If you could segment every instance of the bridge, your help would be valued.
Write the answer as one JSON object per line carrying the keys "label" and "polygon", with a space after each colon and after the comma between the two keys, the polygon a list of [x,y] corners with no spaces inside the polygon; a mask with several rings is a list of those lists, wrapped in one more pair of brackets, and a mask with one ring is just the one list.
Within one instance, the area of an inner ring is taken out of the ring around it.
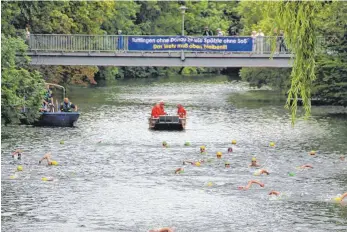
{"label": "bridge", "polygon": [[291,67],[293,55],[285,51],[271,55],[276,46],[277,37],[264,37],[260,40],[254,40],[250,37],[225,37],[177,36],[148,36],[84,35],[32,34],[28,40],[29,49],[27,54],[32,58],[31,65],[85,65],[108,66],[147,66],[188,67]]}

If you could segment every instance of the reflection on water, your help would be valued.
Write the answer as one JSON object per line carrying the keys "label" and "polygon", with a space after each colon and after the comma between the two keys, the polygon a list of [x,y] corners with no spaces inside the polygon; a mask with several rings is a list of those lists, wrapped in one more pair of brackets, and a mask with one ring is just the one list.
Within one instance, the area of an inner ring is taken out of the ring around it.
{"label": "reflection on water", "polygon": [[[141,83],[135,81],[122,83],[115,86],[86,89],[73,89],[69,96],[79,107],[82,113],[76,128],[37,128],[25,126],[2,127],[2,231],[146,231],[151,228],[166,226],[176,227],[176,231],[233,231],[237,230],[246,231],[347,231],[347,207],[331,203],[330,198],[346,191],[347,161],[339,161],[339,156],[347,151],[346,138],[347,124],[344,118],[328,116],[332,112],[341,112],[337,107],[318,107],[313,109],[313,117],[307,121],[299,120],[295,127],[291,127],[289,113],[283,108],[284,102],[270,91],[249,92],[246,84],[219,77],[211,81],[189,80],[185,82],[169,83],[164,81]],[[147,121],[152,105],[162,99],[166,101],[166,111],[174,114],[176,104],[181,103],[187,108],[189,118],[186,132],[164,132],[149,131]],[[19,146],[25,150],[22,162],[23,171],[18,173],[16,179],[9,179],[17,165],[9,153]],[[182,165],[183,160],[208,159],[213,161],[200,167],[185,166],[182,175],[174,175],[174,170]],[[247,168],[252,156],[256,156],[259,163],[270,171],[270,176],[253,176],[255,169]],[[59,162],[59,166],[53,167],[38,164],[38,160],[46,151],[52,151],[54,159]],[[236,186],[245,185],[250,178],[265,182],[265,188],[254,186],[250,191],[239,191]],[[271,198],[267,195],[271,189],[286,193],[282,199]],[[311,170],[299,170],[295,167],[308,163],[315,167]],[[237,145],[233,145],[233,153],[226,153],[232,139],[237,140]],[[199,155],[200,145],[206,145],[207,155]],[[223,161],[214,159],[217,151],[223,151]],[[43,176],[56,178],[53,182],[40,181]],[[162,149],[161,142],[166,140],[171,147]],[[224,169],[224,160],[231,163],[231,169]],[[310,150],[318,150],[315,157],[306,154]],[[275,148],[268,147],[271,140],[277,144]],[[190,141],[191,146],[184,146],[185,141]],[[294,172],[296,176],[289,176],[287,172]],[[208,182],[214,183],[210,188]]]}

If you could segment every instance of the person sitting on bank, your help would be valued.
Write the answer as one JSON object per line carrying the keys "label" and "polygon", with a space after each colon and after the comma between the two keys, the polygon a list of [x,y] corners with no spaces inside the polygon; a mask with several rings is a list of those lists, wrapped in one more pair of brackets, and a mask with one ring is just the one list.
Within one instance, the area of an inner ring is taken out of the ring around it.
{"label": "person sitting on bank", "polygon": [[64,98],[64,102],[61,105],[60,110],[63,112],[72,112],[72,108],[73,109],[76,111],[78,110],[77,105],[72,104],[69,100],[68,98]]}
{"label": "person sitting on bank", "polygon": [[186,111],[182,105],[180,104],[178,104],[177,107],[178,108],[177,115],[181,118],[186,118]]}

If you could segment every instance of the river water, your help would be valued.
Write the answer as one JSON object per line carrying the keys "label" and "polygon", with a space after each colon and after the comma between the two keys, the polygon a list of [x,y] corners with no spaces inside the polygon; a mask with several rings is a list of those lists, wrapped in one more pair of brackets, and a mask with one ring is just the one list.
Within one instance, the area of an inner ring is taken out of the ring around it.
{"label": "river water", "polygon": [[[70,99],[80,107],[81,115],[76,128],[38,128],[27,126],[16,126],[2,127],[1,213],[2,231],[142,231],[167,226],[174,227],[177,232],[190,231],[220,232],[225,231],[347,231],[347,205],[333,203],[330,198],[347,191],[347,162],[339,159],[342,154],[346,154],[347,119],[338,114],[343,110],[336,107],[313,107],[313,117],[306,121],[300,119],[293,129],[290,123],[290,118],[279,95],[270,91],[250,91],[247,84],[228,80],[222,76],[209,79],[186,78],[184,82],[167,81],[131,81],[107,87],[74,89],[69,95]],[[165,99],[167,113],[175,113],[177,103],[184,104],[189,116],[186,130],[182,132],[149,131],[147,121],[153,103]],[[24,171],[15,173],[16,179],[9,179],[16,169],[16,163],[9,153],[19,147],[24,149],[22,164]],[[269,176],[254,176],[255,169],[247,167],[253,155],[270,172]],[[58,161],[59,166],[38,165],[38,160],[48,151],[52,152],[54,160]],[[238,186],[246,185],[251,179],[263,181],[266,187],[253,186],[249,191],[238,190]],[[196,161],[200,159],[212,161],[199,166],[182,165],[183,160]],[[276,190],[282,192],[282,197],[268,197],[270,190]],[[298,165],[310,164],[315,167],[310,170],[298,170]],[[223,152],[223,161],[214,159],[217,151]],[[206,144],[207,154],[201,155],[198,148]],[[174,169],[184,167],[184,173],[175,175]],[[224,169],[224,160],[231,163],[231,169]],[[317,156],[308,156],[309,150],[317,150]],[[41,181],[41,177],[53,177],[54,181]],[[162,141],[169,143],[169,148],[162,148]],[[234,151],[228,155],[227,149],[232,146]],[[236,145],[230,144],[233,139],[238,140]],[[275,142],[275,147],[268,146],[271,141]],[[183,146],[186,141],[190,142],[191,146]],[[289,171],[296,175],[290,177]]]}

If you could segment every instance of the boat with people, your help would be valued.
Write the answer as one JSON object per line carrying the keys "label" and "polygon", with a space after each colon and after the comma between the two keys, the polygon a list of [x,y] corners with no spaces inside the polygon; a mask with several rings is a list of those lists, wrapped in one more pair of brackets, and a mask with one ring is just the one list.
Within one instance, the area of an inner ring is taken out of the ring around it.
{"label": "boat with people", "polygon": [[149,128],[155,130],[184,130],[186,125],[186,118],[181,118],[178,116],[163,115],[156,118],[150,117],[149,120]]}
{"label": "boat with people", "polygon": [[[47,91],[46,97],[43,101],[43,106],[40,110],[40,115],[38,119],[31,123],[28,122],[26,118],[19,119],[23,125],[24,124],[37,126],[60,127],[72,127],[76,126],[80,114],[77,110],[77,106],[71,103],[68,98],[65,97],[66,93],[65,88],[59,85],[50,83],[46,83]],[[58,100],[56,100],[56,104],[54,106],[51,93],[49,87],[53,86],[63,90],[63,101],[60,105]],[[23,109],[22,112],[24,114],[28,112],[28,109]],[[72,111],[73,108],[76,111]]]}
{"label": "boat with people", "polygon": [[170,115],[167,114],[164,109],[164,101],[160,101],[159,103],[155,105],[152,109],[151,117],[149,119],[149,129],[158,130],[184,130],[186,126],[186,111],[181,104],[177,105],[178,110],[176,116]]}

